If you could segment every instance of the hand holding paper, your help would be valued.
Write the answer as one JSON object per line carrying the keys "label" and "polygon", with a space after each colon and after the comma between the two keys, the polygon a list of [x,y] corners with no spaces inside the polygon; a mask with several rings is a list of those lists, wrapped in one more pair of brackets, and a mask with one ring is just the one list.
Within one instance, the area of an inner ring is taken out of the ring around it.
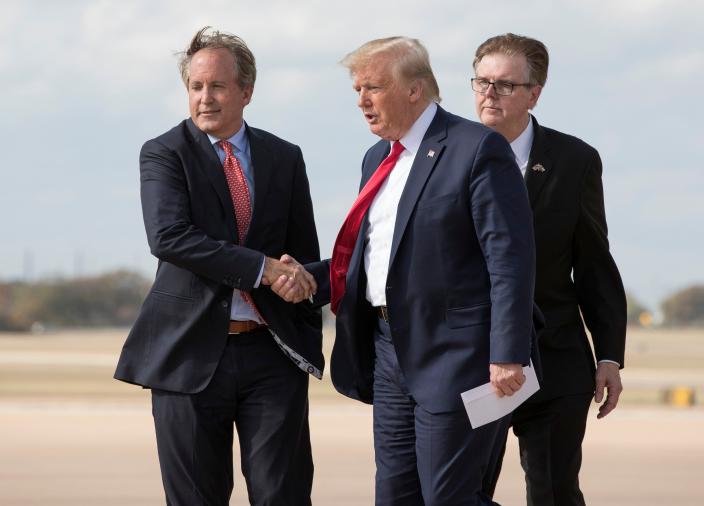
{"label": "hand holding paper", "polygon": [[525,381],[518,391],[509,396],[507,395],[499,397],[491,382],[484,384],[462,393],[461,396],[473,429],[496,420],[510,413],[532,395],[540,389],[535,371],[531,364],[521,369],[525,377]]}

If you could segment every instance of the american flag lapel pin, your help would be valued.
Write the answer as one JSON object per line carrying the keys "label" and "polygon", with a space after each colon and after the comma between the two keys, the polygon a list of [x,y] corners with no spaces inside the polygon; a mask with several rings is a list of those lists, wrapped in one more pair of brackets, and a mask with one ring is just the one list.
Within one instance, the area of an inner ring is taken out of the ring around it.
{"label": "american flag lapel pin", "polygon": [[431,150],[428,151],[427,156],[428,157],[433,158],[435,154],[435,151],[431,149]]}

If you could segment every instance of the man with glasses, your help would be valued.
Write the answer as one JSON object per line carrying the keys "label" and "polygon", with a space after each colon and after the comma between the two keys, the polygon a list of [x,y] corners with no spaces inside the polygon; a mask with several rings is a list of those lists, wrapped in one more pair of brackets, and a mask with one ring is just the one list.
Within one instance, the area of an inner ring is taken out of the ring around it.
{"label": "man with glasses", "polygon": [[[591,398],[601,404],[596,418],[603,418],[615,408],[622,389],[619,370],[624,362],[626,316],[625,294],[618,269],[609,251],[601,175],[602,167],[598,151],[576,138],[541,126],[529,111],[535,107],[547,79],[548,53],[541,41],[506,33],[489,39],[477,48],[473,65],[476,76],[471,80],[479,121],[505,136],[511,145],[518,165],[524,175],[533,212],[536,248],[536,278],[535,299],[545,318],[545,328],[538,340],[543,372],[542,389],[513,413],[511,423],[519,440],[521,463],[526,475],[528,505],[550,506],[585,505],[578,479],[581,462],[581,447]],[[495,450],[499,463],[493,479],[486,484],[486,491],[493,494],[506,441],[499,439]],[[596,367],[582,319],[590,331],[597,361]]]}

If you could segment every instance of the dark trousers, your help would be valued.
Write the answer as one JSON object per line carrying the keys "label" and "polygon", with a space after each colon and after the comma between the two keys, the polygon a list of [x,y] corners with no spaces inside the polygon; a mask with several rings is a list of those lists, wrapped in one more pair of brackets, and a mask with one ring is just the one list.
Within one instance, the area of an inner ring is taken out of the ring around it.
{"label": "dark trousers", "polygon": [[417,404],[409,393],[397,359],[388,324],[381,319],[375,335],[374,405],[373,414],[376,472],[376,506],[454,506],[495,504],[481,492],[482,479],[486,469],[499,425],[495,422],[472,430],[465,411],[430,413]]}
{"label": "dark trousers", "polygon": [[231,336],[211,382],[201,393],[189,394],[152,390],[152,402],[160,464],[167,505],[180,506],[228,506],[233,486],[233,424],[239,439],[241,464],[251,505],[310,506],[313,470],[308,421],[308,376],[286,357],[266,329],[245,334]]}
{"label": "dark trousers", "polygon": [[[578,479],[582,458],[581,446],[584,437],[589,406],[592,398],[592,394],[576,394],[538,402],[528,402],[520,406],[513,414],[511,418],[514,434],[518,437],[521,463],[525,474],[528,506],[585,506],[585,501],[580,489]],[[498,442],[494,452],[494,475],[492,480],[485,481],[484,489],[488,494],[492,494],[498,480],[505,447],[505,435],[502,444]],[[503,432],[507,436],[508,427]]]}

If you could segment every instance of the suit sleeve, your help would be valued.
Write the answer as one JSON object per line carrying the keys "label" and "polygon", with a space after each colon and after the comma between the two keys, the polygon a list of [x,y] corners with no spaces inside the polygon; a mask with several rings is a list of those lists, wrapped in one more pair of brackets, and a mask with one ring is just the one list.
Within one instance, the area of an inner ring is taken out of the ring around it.
{"label": "suit sleeve", "polygon": [[533,298],[535,278],[535,251],[531,210],[525,186],[509,146],[503,137],[493,131],[481,142],[470,180],[471,210],[477,235],[486,263],[491,285],[490,295],[491,301],[490,363],[515,363],[528,364],[531,352]]}
{"label": "suit sleeve", "polygon": [[140,154],[140,177],[142,210],[148,242],[153,255],[162,260],[219,283],[243,290],[251,290],[256,282],[264,257],[262,253],[226,241],[214,239],[192,223],[190,212],[190,200],[193,196],[189,192],[187,180],[180,160],[173,151],[153,139],[144,144]]}
{"label": "suit sleeve", "polygon": [[624,358],[626,323],[626,303],[624,287],[617,267],[609,250],[602,184],[602,165],[598,152],[590,149],[581,193],[580,214],[574,237],[573,256],[574,279],[579,305],[586,324],[591,334],[597,360],[612,360],[618,362],[623,368]]}

